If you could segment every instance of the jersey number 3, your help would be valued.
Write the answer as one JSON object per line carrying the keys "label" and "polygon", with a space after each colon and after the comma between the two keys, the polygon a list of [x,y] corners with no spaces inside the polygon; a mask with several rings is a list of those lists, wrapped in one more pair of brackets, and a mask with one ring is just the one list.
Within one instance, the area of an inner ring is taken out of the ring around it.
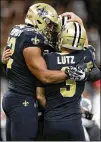
{"label": "jersey number 3", "polygon": [[[73,97],[75,95],[76,89],[76,82],[73,80],[68,79],[65,81],[66,83],[65,87],[61,88],[60,87],[60,92],[63,97]],[[64,70],[66,68],[64,67],[61,69]]]}
{"label": "jersey number 3", "polygon": [[[16,38],[12,37],[10,38],[9,36],[7,43],[7,45],[11,47],[11,52],[12,52],[11,56],[13,55],[15,48]],[[7,67],[7,68],[11,69],[13,61],[13,59],[11,58],[8,60]]]}

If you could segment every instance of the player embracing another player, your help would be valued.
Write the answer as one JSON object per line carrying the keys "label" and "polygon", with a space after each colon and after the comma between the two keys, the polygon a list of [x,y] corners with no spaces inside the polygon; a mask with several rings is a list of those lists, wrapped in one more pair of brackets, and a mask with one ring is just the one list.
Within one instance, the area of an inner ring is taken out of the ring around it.
{"label": "player embracing another player", "polygon": [[48,69],[53,70],[65,70],[66,74],[69,76],[66,81],[61,82],[63,83],[53,84],[48,84],[44,85],[39,82],[38,81],[37,94],[37,98],[41,104],[45,107],[44,118],[44,123],[43,140],[58,141],[85,141],[85,137],[81,119],[82,115],[80,106],[81,96],[84,90],[85,84],[86,81],[100,78],[100,72],[98,68],[96,68],[93,54],[94,53],[90,50],[94,48],[85,48],[84,46],[86,38],[86,32],[83,26],[76,22],[68,22],[63,25],[63,26],[58,36],[58,47],[60,52],[50,53],[44,56]]}
{"label": "player embracing another player", "polygon": [[[48,48],[50,50],[55,50],[53,47],[52,38],[54,29],[58,26],[58,16],[54,8],[49,5],[42,3],[37,3],[39,4],[32,5],[29,9],[25,19],[25,25],[17,25],[13,27],[9,35],[6,49],[6,61],[2,59],[3,63],[7,63],[6,71],[9,81],[8,91],[6,93],[3,98],[3,108],[7,117],[6,132],[7,141],[27,141],[36,140],[37,133],[38,127],[38,115],[36,99],[36,78],[45,84],[51,84],[45,86],[46,94],[46,101],[47,101],[45,113],[45,117],[44,140],[52,140],[52,136],[56,141],[58,136],[63,137],[58,140],[63,140],[67,139],[65,135],[68,131],[65,123],[63,122],[68,122],[68,128],[71,126],[72,127],[70,123],[72,119],[74,124],[76,129],[78,125],[78,130],[82,134],[78,138],[79,140],[83,140],[84,138],[82,127],[80,119],[81,115],[79,111],[79,102],[81,94],[84,88],[84,82],[90,78],[88,72],[83,69],[89,66],[86,65],[91,65],[90,67],[91,69],[93,65],[93,61],[89,50],[82,50],[86,39],[85,31],[84,28],[77,23],[70,23],[71,26],[67,25],[67,29],[65,26],[60,34],[59,43],[60,41],[59,47],[63,53],[65,52],[65,56],[59,53],[54,53],[47,55],[45,61],[42,55],[44,50]],[[70,136],[68,132],[68,139],[75,140],[76,140],[78,134],[75,133],[74,129],[70,129],[71,133]],[[90,64],[84,64],[83,68],[76,66],[82,60],[81,65],[84,60],[86,55],[87,57],[86,61]],[[80,19],[71,13],[69,13],[71,21],[79,21]],[[62,40],[66,37],[63,36],[67,36],[68,42],[66,39],[66,47],[63,46],[64,41]],[[58,129],[59,135],[55,135],[50,133],[50,131],[58,133],[57,132]],[[56,126],[56,131],[51,131],[54,130],[53,124]],[[60,127],[61,130],[63,125],[63,130],[60,136]],[[71,52],[76,50],[80,48],[81,51]],[[57,119],[59,123],[54,123],[57,121],[52,121]],[[50,121],[52,125],[52,129],[50,129]],[[69,31],[68,27],[74,31]],[[67,32],[67,33],[62,35],[62,32]],[[73,50],[67,48],[73,47]],[[60,118],[62,120],[60,124]],[[67,14],[66,12],[63,16]],[[68,36],[68,31],[70,32]],[[47,129],[47,125],[48,127],[48,132]],[[8,53],[10,49],[10,53]],[[89,57],[87,56],[89,53]],[[39,92],[41,91],[37,89]]]}

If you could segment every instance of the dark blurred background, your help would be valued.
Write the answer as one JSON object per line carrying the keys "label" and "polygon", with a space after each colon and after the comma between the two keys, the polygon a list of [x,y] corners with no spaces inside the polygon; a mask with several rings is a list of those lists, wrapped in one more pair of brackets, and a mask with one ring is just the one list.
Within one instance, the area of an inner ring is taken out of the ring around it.
{"label": "dark blurred background", "polygon": [[[24,24],[24,20],[26,15],[27,9],[28,11],[29,6],[35,3],[42,2],[47,3],[54,7],[57,10],[58,14],[61,14],[65,12],[73,12],[83,19],[83,21],[88,34],[89,44],[93,45],[95,47],[96,51],[96,61],[97,65],[101,70],[100,57],[100,48],[101,28],[101,0],[1,0],[1,44],[1,48],[0,46],[1,52],[1,56],[3,51],[3,50],[6,45],[8,35],[11,29],[14,25],[20,24]],[[97,113],[100,117],[100,84],[101,82],[99,81],[93,83],[87,82],[85,88],[83,95],[84,96],[90,99],[93,105],[92,112]],[[0,59],[1,79],[1,98],[7,89],[8,81],[5,74],[5,71],[1,62],[1,60]],[[2,110],[2,114],[1,116],[2,122],[1,124],[2,128],[5,128],[5,115]]]}

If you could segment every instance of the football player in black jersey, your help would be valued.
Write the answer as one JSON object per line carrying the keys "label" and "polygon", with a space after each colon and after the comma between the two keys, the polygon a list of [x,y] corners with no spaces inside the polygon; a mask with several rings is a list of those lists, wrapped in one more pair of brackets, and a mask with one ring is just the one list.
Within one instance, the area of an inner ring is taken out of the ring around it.
{"label": "football player in black jersey", "polygon": [[9,35],[7,44],[7,48],[11,48],[11,56],[7,63],[6,71],[9,81],[8,91],[6,93],[3,98],[3,108],[5,112],[7,117],[7,121],[6,130],[7,140],[11,141],[12,140],[14,141],[35,140],[35,139],[37,132],[37,105],[35,96],[36,84],[36,77],[40,80],[45,83],[52,83],[59,82],[65,80],[66,76],[67,76],[64,71],[49,71],[46,66],[46,64],[44,60],[41,55],[43,51],[45,46],[51,46],[50,39],[51,39],[51,35],[53,28],[58,25],[57,24],[58,16],[55,10],[50,5],[42,3],[38,3],[38,4],[33,5],[29,8],[25,21],[26,25],[17,25],[13,27]]}
{"label": "football player in black jersey", "polygon": [[[84,27],[79,25],[77,22],[71,22],[66,24],[62,27],[62,30],[59,35],[58,40],[59,45],[58,46],[61,52],[61,53],[56,52],[45,55],[45,60],[47,64],[48,69],[53,70],[64,70],[68,65],[69,69],[69,71],[67,68],[67,74],[69,74],[70,78],[67,78],[67,80],[61,83],[55,84],[51,84],[43,85],[43,87],[39,87],[43,84],[37,83],[37,98],[44,108],[45,105],[44,120],[44,132],[43,140],[52,141],[84,141],[85,139],[84,133],[82,125],[81,116],[80,102],[82,93],[84,89],[85,83],[85,81],[90,80],[92,80],[90,73],[94,68],[95,70],[95,63],[93,55],[90,49],[89,48],[85,49],[84,45],[86,38],[86,33]],[[85,70],[85,72],[82,71]],[[79,69],[79,74],[78,72]],[[46,101],[45,99],[46,96]]]}

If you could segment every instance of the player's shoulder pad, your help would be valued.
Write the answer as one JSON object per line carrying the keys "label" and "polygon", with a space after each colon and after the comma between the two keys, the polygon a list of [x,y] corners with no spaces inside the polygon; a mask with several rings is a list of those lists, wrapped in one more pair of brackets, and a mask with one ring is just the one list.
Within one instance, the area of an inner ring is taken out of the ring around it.
{"label": "player's shoulder pad", "polygon": [[26,26],[25,30],[24,28],[24,33],[29,36],[30,35],[36,35],[34,34],[38,35],[41,35],[42,36],[35,28],[30,26]]}
{"label": "player's shoulder pad", "polygon": [[88,45],[88,49],[92,51],[93,52],[95,52],[95,48],[91,45]]}
{"label": "player's shoulder pad", "polygon": [[45,36],[39,32],[38,31],[38,30],[33,27],[29,26],[27,26],[24,30],[24,35],[29,39],[30,37],[30,40],[34,43],[32,44],[36,45],[40,43],[44,45],[49,45],[49,42]]}
{"label": "player's shoulder pad", "polygon": [[23,31],[24,30],[20,29],[20,25],[16,25],[11,29],[10,36],[19,37]]}
{"label": "player's shoulder pad", "polygon": [[92,56],[95,61],[95,49],[92,45],[88,45],[88,47],[84,47],[85,50],[89,52]]}
{"label": "player's shoulder pad", "polygon": [[16,25],[11,29],[10,36],[18,37],[23,33],[27,26],[27,25],[22,24],[24,25],[22,25],[21,23],[20,25]]}
{"label": "player's shoulder pad", "polygon": [[88,47],[84,47],[84,50],[90,50],[91,52],[95,52],[95,48],[91,45],[86,46]]}
{"label": "player's shoulder pad", "polygon": [[36,35],[38,39],[39,36],[39,38],[44,39],[45,37],[35,28],[30,26],[26,26],[25,30],[24,28],[24,33],[26,36],[30,36],[35,37]]}

